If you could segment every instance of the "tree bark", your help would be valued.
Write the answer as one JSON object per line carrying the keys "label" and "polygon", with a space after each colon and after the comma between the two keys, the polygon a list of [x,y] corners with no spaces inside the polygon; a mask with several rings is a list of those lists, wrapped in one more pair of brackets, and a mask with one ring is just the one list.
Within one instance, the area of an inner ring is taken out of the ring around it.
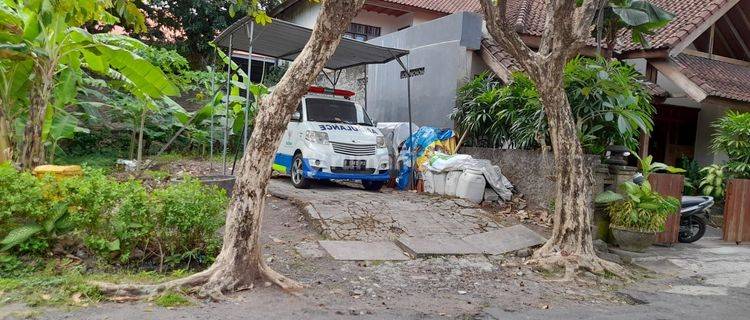
{"label": "tree bark", "polygon": [[12,133],[10,124],[10,120],[3,110],[4,106],[0,106],[0,163],[12,161],[13,148],[12,137]]}
{"label": "tree bark", "polygon": [[534,255],[536,262],[544,267],[564,266],[568,279],[581,270],[599,273],[605,270],[624,276],[626,272],[618,265],[599,259],[594,251],[591,230],[592,199],[591,188],[593,178],[591,169],[585,161],[573,115],[564,87],[564,67],[568,60],[577,54],[588,38],[598,0],[586,0],[578,8],[573,0],[550,0],[546,2],[546,16],[545,29],[538,51],[534,52],[523,43],[519,36],[506,20],[504,1],[480,0],[487,22],[488,33],[516,59],[536,85],[546,115],[555,161],[556,191],[552,237]]}
{"label": "tree bark", "polygon": [[20,157],[21,166],[26,170],[30,170],[39,165],[44,163],[44,153],[43,128],[46,116],[46,111],[50,98],[53,85],[56,62],[41,59],[35,62],[35,73],[38,78],[31,88],[29,111],[29,116],[24,130],[23,145]]}
{"label": "tree bark", "polygon": [[143,151],[143,140],[144,136],[145,124],[146,115],[148,111],[148,107],[144,104],[140,119],[139,130],[137,149],[137,159],[138,167],[142,166],[141,161],[142,161]]}
{"label": "tree bark", "polygon": [[256,280],[265,279],[288,291],[300,290],[302,286],[268,267],[263,260],[259,241],[261,221],[265,200],[266,188],[271,175],[272,162],[283,133],[300,99],[306,92],[339,44],[343,32],[363,4],[365,0],[324,0],[310,39],[300,54],[291,65],[271,94],[262,101],[260,109],[255,119],[255,127],[245,152],[241,160],[231,202],[228,208],[222,249],[214,264],[206,270],[190,277],[155,286],[114,286],[97,283],[105,293],[133,294],[137,295],[152,294],[169,288],[202,285],[201,293],[215,297],[225,292],[251,287]]}

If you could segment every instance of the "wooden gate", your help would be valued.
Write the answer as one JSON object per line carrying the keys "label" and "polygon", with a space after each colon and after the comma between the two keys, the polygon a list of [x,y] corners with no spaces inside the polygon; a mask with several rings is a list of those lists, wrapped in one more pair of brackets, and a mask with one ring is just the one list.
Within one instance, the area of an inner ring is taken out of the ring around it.
{"label": "wooden gate", "polygon": [[[649,175],[649,181],[652,185],[652,189],[663,196],[670,196],[680,200],[682,195],[684,180],[684,176],[676,174],[653,173]],[[657,233],[656,240],[656,244],[666,244],[670,245],[678,242],[680,222],[680,214],[679,209],[668,217],[665,224],[665,228],[663,232]]]}
{"label": "wooden gate", "polygon": [[750,241],[750,179],[730,179],[727,184],[724,212],[723,237],[724,241],[730,241],[739,243],[743,241]]}

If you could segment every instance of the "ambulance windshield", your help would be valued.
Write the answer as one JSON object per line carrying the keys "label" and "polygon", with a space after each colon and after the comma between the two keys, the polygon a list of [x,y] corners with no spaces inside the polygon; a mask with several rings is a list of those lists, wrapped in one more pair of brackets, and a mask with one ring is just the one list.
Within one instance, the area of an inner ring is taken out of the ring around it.
{"label": "ambulance windshield", "polygon": [[364,111],[357,107],[353,102],[349,101],[336,100],[319,98],[306,98],[307,121],[354,124],[369,126],[373,125],[371,121]]}

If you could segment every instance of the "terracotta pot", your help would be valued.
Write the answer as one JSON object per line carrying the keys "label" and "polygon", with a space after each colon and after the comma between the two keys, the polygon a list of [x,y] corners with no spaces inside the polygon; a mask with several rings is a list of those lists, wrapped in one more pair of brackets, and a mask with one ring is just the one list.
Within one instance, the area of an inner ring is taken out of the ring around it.
{"label": "terracotta pot", "polygon": [[643,252],[655,242],[656,238],[656,232],[646,232],[630,230],[616,226],[610,226],[613,237],[621,249],[628,251],[639,252]]}

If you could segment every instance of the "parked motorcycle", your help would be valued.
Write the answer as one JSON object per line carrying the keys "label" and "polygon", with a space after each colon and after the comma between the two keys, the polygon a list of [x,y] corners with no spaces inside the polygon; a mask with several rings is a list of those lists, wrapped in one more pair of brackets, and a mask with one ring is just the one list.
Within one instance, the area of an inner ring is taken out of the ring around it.
{"label": "parked motorcycle", "polygon": [[[702,238],[705,234],[707,222],[709,219],[709,209],[713,206],[714,202],[713,197],[707,196],[682,196],[680,214],[681,212],[680,226],[678,240],[682,243],[692,243]],[[637,173],[632,180],[633,182],[640,185],[644,180],[643,174]]]}
{"label": "parked motorcycle", "polygon": [[682,243],[691,243],[696,241],[704,236],[706,229],[706,225],[709,218],[709,209],[714,203],[714,199],[709,196],[683,196],[681,200],[681,217],[678,241]]}

